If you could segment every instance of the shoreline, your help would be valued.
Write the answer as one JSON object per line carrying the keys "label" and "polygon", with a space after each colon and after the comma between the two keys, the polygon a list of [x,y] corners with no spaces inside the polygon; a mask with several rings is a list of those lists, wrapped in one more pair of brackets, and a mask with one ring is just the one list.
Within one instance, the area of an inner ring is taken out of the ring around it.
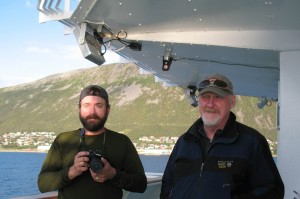
{"label": "shoreline", "polygon": [[13,152],[28,153],[47,153],[47,151],[42,151],[30,149],[25,149],[21,150],[15,149],[0,149],[0,152]]}
{"label": "shoreline", "polygon": [[[137,151],[139,155],[159,155],[157,156],[162,155],[170,155],[171,151],[164,150],[158,151],[160,150],[152,150],[154,151],[148,150],[139,150]],[[0,149],[0,153],[3,152],[12,152],[29,153],[48,153],[48,151],[44,151],[31,149],[25,149],[21,150],[13,149]],[[277,154],[273,155],[271,156],[277,158]]]}
{"label": "shoreline", "polygon": [[[138,154],[141,155],[170,155],[171,150],[137,150]],[[46,153],[49,152],[44,150],[28,149],[24,149],[20,150],[16,149],[0,149],[0,153],[3,152],[11,152],[28,153]]]}

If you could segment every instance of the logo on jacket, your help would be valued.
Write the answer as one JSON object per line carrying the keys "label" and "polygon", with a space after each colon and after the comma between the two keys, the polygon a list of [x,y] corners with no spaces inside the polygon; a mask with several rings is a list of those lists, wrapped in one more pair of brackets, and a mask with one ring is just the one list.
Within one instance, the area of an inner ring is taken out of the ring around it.
{"label": "logo on jacket", "polygon": [[227,161],[229,160],[225,161],[220,161],[222,160],[218,161],[218,168],[220,169],[224,169],[232,167],[233,163],[233,161],[231,160]]}

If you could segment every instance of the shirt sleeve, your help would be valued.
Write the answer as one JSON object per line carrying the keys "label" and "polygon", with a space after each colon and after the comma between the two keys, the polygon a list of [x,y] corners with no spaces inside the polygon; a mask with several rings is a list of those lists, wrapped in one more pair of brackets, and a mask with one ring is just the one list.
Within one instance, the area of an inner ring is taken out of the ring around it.
{"label": "shirt sleeve", "polygon": [[265,138],[261,137],[261,138],[255,147],[257,150],[255,151],[253,160],[250,173],[250,186],[252,187],[252,191],[248,193],[241,194],[235,195],[231,198],[236,199],[248,199],[261,198],[284,199],[284,185],[276,165],[273,158],[267,141]]}
{"label": "shirt sleeve", "polygon": [[71,182],[68,178],[68,175],[69,167],[64,168],[62,167],[63,163],[60,144],[59,143],[59,142],[57,137],[52,144],[49,150],[40,172],[38,176],[38,187],[41,193],[45,192],[54,191],[59,189],[65,186]]}
{"label": "shirt sleeve", "polygon": [[116,167],[117,174],[114,178],[110,180],[111,183],[120,188],[133,192],[138,192],[142,193],[146,190],[147,184],[147,180],[143,166],[139,156],[132,142],[127,137],[126,151],[123,166],[124,164],[124,168],[121,170],[117,168]]}

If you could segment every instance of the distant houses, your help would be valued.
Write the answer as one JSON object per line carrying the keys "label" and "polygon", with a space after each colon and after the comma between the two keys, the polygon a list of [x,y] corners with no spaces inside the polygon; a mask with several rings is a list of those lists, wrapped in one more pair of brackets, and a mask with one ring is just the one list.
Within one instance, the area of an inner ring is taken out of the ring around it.
{"label": "distant houses", "polygon": [[[35,151],[44,152],[49,151],[50,147],[56,136],[55,132],[18,132],[14,133],[12,132],[10,133],[6,133],[0,136],[0,149],[30,149]],[[143,154],[162,155],[166,154],[166,155],[170,154],[175,144],[179,137],[159,136],[161,137],[149,136],[143,136],[133,141],[138,153]],[[273,155],[277,155],[277,142],[272,141],[268,140],[269,145]]]}
{"label": "distant houses", "polygon": [[54,132],[9,132],[11,133],[6,133],[1,136],[0,137],[0,145],[2,149],[29,149],[39,151],[45,151],[49,150],[50,146],[54,139],[55,139],[56,135]]}

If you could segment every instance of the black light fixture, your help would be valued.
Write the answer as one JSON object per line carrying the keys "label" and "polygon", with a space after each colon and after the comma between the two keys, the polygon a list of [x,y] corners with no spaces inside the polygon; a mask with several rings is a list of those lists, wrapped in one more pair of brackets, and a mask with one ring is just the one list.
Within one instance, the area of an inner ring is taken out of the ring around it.
{"label": "black light fixture", "polygon": [[198,106],[198,102],[196,94],[196,90],[197,90],[196,86],[190,85],[185,89],[185,94],[191,106],[196,107]]}
{"label": "black light fixture", "polygon": [[272,105],[272,101],[266,98],[267,97],[262,97],[261,99],[260,97],[260,102],[257,103],[257,107],[260,109],[262,109],[266,106],[271,106]]}
{"label": "black light fixture", "polygon": [[163,57],[162,70],[165,71],[169,71],[173,60],[174,60],[173,48],[170,46],[166,46],[165,50],[164,51]]}
{"label": "black light fixture", "polygon": [[174,57],[168,56],[163,56],[163,61],[162,70],[165,71],[169,71],[173,58]]}

